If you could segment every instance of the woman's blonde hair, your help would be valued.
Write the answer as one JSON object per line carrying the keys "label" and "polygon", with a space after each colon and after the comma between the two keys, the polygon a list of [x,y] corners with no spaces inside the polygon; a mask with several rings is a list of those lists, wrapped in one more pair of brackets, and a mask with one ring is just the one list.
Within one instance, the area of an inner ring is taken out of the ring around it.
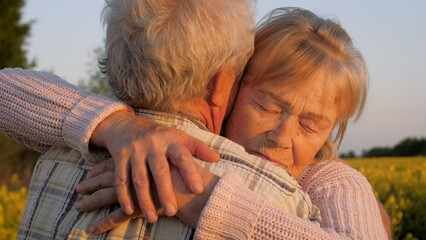
{"label": "woman's blonde hair", "polygon": [[254,45],[254,11],[255,5],[253,0],[186,0],[182,1],[172,0],[106,0],[106,5],[103,12],[103,20],[107,28],[106,44],[108,57],[100,61],[100,67],[107,75],[114,94],[119,98],[132,106],[165,111],[172,110],[176,103],[208,95],[207,85],[220,70],[228,70],[240,75],[253,51]]}
{"label": "woman's blonde hair", "polygon": [[351,39],[345,30],[334,20],[321,18],[309,11],[297,8],[282,8],[274,10],[262,19],[258,25],[255,38],[255,55],[259,53],[267,53],[262,65],[256,69],[250,69],[250,60],[245,74],[256,71],[257,75],[254,81],[267,81],[273,79],[288,79],[299,84],[304,84],[319,76],[325,78],[327,84],[334,84],[337,88],[337,96],[336,101],[338,109],[338,117],[332,132],[315,157],[316,162],[336,157],[336,143],[339,147],[345,133],[348,121],[352,116],[356,121],[363,111],[366,99],[368,84],[368,75],[364,60],[360,52],[355,48]]}

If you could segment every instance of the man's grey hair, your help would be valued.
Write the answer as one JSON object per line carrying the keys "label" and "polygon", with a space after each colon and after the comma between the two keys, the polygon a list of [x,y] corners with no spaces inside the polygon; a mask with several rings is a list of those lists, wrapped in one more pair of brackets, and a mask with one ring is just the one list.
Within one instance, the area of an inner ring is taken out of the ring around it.
{"label": "man's grey hair", "polygon": [[255,23],[254,16],[255,0],[106,0],[106,5],[103,12],[103,20],[107,28],[106,44],[107,50],[107,57],[100,61],[100,67],[107,75],[114,94],[119,98],[132,106],[156,110],[171,111],[176,104],[209,95],[208,84],[219,71],[226,70],[238,75],[242,72],[247,61],[253,52]]}

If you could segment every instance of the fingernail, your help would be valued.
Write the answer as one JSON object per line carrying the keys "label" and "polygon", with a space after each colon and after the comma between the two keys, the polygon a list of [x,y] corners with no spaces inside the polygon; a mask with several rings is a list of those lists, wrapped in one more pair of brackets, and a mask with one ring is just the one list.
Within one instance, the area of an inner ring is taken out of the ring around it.
{"label": "fingernail", "polygon": [[146,217],[149,223],[150,221],[151,223],[155,221],[156,220],[156,216],[154,212],[150,210],[146,212]]}
{"label": "fingernail", "polygon": [[77,185],[76,189],[77,193],[81,193],[81,189],[80,185]]}
{"label": "fingernail", "polygon": [[172,204],[168,204],[166,207],[166,215],[169,216],[173,216],[175,214],[176,210],[175,206]]}
{"label": "fingernail", "polygon": [[80,202],[77,202],[75,205],[75,209],[78,211],[80,211],[81,206]]}
{"label": "fingernail", "polygon": [[193,188],[195,193],[202,193],[204,189],[203,188],[202,184],[199,182],[197,182],[193,184]]}
{"label": "fingernail", "polygon": [[131,215],[133,212],[133,210],[131,206],[129,205],[125,205],[124,208],[124,210],[127,215]]}
{"label": "fingernail", "polygon": [[89,229],[89,232],[93,234],[95,234],[95,229],[92,225]]}

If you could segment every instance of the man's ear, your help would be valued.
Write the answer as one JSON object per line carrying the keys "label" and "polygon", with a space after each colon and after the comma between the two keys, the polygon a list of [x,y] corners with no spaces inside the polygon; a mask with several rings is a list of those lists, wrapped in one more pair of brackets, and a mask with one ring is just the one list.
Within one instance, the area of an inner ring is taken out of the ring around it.
{"label": "man's ear", "polygon": [[214,125],[215,125],[215,133],[220,130],[223,121],[227,112],[227,109],[232,90],[236,79],[236,75],[225,71],[220,71],[215,77],[208,85],[209,93],[206,99],[209,105],[210,110]]}
{"label": "man's ear", "polygon": [[208,88],[210,92],[209,97],[209,103],[214,106],[227,107],[230,95],[231,95],[231,91],[233,88],[235,81],[235,74],[232,74],[226,71],[220,71],[215,77],[209,84]]}

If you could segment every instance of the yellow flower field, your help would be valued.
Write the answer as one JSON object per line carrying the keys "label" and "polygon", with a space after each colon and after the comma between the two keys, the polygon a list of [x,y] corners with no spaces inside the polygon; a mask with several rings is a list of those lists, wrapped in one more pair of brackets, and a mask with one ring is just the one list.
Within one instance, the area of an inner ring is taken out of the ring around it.
{"label": "yellow flower field", "polygon": [[[377,197],[383,204],[390,215],[395,239],[426,239],[426,197],[426,157],[412,157],[408,158],[376,158],[354,159],[346,160],[350,165],[360,171],[370,182]],[[1,239],[16,239],[20,220],[23,212],[28,191],[26,187],[20,187],[19,177],[14,174],[9,183],[10,189],[5,185],[0,185],[0,233]]]}
{"label": "yellow flower field", "polygon": [[20,220],[23,213],[28,193],[27,187],[18,187],[21,185],[17,175],[15,173],[10,180],[9,185],[14,189],[9,189],[4,183],[0,187],[0,238],[6,240],[12,239],[16,239],[18,232]]}
{"label": "yellow flower field", "polygon": [[350,165],[361,172],[370,182],[377,197],[384,206],[391,218],[393,232],[396,239],[426,239],[426,157],[389,158],[370,158],[347,160]]}

